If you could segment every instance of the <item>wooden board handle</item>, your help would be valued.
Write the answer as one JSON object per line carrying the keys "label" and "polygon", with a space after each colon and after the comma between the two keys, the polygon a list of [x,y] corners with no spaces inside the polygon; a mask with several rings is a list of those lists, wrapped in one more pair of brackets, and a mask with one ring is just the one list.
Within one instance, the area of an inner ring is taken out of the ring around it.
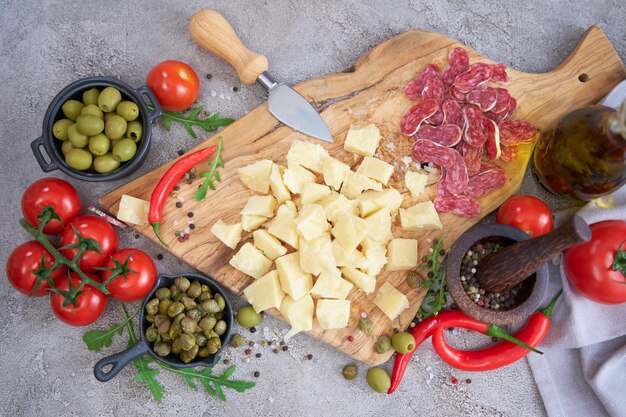
{"label": "wooden board handle", "polygon": [[588,241],[591,237],[591,231],[586,222],[580,216],[575,215],[563,225],[549,233],[540,237],[519,242],[504,248],[483,260],[482,265],[477,272],[477,278],[480,284],[481,288],[494,293],[509,289],[523,281],[537,271],[541,266],[555,255],[572,246]]}
{"label": "wooden board handle", "polygon": [[261,73],[267,71],[268,67],[268,61],[265,56],[251,51],[243,44],[228,21],[218,12],[212,9],[207,8],[199,11],[192,17],[189,26],[189,30],[192,37],[198,45],[228,62],[237,72],[242,83],[247,84],[253,84]]}

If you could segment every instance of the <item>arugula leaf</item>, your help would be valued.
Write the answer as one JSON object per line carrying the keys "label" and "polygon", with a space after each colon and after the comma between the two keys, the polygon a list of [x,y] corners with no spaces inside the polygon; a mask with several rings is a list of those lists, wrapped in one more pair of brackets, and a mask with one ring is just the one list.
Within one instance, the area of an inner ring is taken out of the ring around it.
{"label": "arugula leaf", "polygon": [[111,324],[108,330],[91,330],[86,332],[83,336],[83,340],[90,351],[100,352],[103,347],[110,347],[113,338],[117,332],[117,334],[122,335],[124,329],[129,321],[137,315],[139,310],[137,310],[132,315],[127,317],[121,324]]}
{"label": "arugula leaf", "polygon": [[439,252],[442,248],[443,244],[443,235],[432,244],[433,251],[424,257],[425,263],[421,267],[427,269],[432,273],[432,277],[422,283],[428,290],[425,296],[418,312],[423,318],[427,317],[431,315],[436,315],[443,307],[447,301],[445,293],[445,282],[446,278],[445,269],[445,264],[448,254],[446,253],[440,261],[439,256]]}
{"label": "arugula leaf", "polygon": [[[207,132],[217,131],[218,127],[227,126],[232,123],[235,119],[227,118],[220,118],[220,113],[215,113],[208,117],[203,119],[198,117],[204,108],[201,105],[191,110],[189,114],[185,115],[186,111],[174,112],[163,111],[162,116],[165,128],[169,131],[173,121],[183,125],[186,130],[193,138],[198,138],[192,127],[197,126]],[[154,110],[154,106],[148,105],[149,110]]]}
{"label": "arugula leaf", "polygon": [[200,201],[207,197],[208,188],[215,191],[215,186],[213,180],[217,182],[222,181],[217,170],[218,167],[224,167],[224,163],[221,157],[221,152],[223,148],[222,138],[220,136],[219,140],[218,145],[215,156],[215,159],[212,160],[210,170],[199,174],[200,176],[205,178],[205,180],[201,186],[197,190],[195,196],[195,201]]}

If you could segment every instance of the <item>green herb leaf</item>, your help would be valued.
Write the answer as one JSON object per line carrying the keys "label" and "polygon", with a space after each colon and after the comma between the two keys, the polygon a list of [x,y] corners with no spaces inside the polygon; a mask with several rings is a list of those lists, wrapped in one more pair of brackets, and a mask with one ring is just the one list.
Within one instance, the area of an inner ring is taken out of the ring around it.
{"label": "green herb leaf", "polygon": [[[201,105],[191,110],[192,111],[186,116],[186,111],[174,112],[163,111],[162,116],[165,128],[169,131],[173,121],[183,125],[186,130],[193,138],[198,138],[192,127],[197,126],[204,130],[206,132],[211,132],[215,131],[220,127],[227,126],[232,123],[235,119],[227,118],[220,118],[220,113],[215,113],[205,119],[198,117],[204,108]],[[148,105],[149,110],[154,110],[154,106]]]}
{"label": "green herb leaf", "polygon": [[196,201],[200,201],[206,198],[207,193],[209,188],[212,190],[216,190],[213,181],[220,182],[221,179],[217,170],[218,167],[225,167],[224,163],[221,157],[221,153],[223,148],[222,138],[220,137],[216,151],[215,158],[210,162],[211,166],[209,171],[198,174],[206,180],[203,183],[197,190],[195,196]]}
{"label": "green herb leaf", "polygon": [[83,340],[90,351],[100,352],[103,347],[109,347],[116,333],[122,335],[124,329],[129,321],[138,314],[139,310],[136,310],[132,316],[128,316],[121,324],[111,324],[108,330],[91,330],[86,332],[83,336]]}
{"label": "green herb leaf", "polygon": [[[621,250],[622,246],[626,241],[622,241],[619,245],[613,261],[612,268],[613,271],[621,271],[626,279],[626,250]],[[621,282],[626,284],[626,282]]]}
{"label": "green herb leaf", "polygon": [[425,296],[418,312],[422,317],[426,317],[438,314],[446,303],[447,299],[445,293],[445,282],[446,278],[445,269],[445,263],[447,259],[447,253],[440,259],[439,251],[443,248],[443,235],[432,244],[432,252],[424,257],[425,263],[421,267],[427,269],[432,273],[433,277],[424,281],[424,287],[429,288]]}

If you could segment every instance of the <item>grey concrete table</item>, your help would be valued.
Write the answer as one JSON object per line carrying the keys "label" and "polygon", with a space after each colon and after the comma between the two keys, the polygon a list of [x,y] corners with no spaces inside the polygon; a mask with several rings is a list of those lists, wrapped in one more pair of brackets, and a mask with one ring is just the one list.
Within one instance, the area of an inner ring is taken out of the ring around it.
{"label": "grey concrete table", "polygon": [[[207,110],[238,118],[264,101],[261,88],[241,86],[231,67],[197,48],[186,31],[189,17],[201,7],[216,7],[230,20],[248,46],[269,56],[273,75],[291,83],[347,68],[370,48],[407,29],[418,28],[440,32],[462,41],[488,57],[524,71],[547,71],[564,59],[590,24],[598,24],[606,31],[622,58],[626,58],[626,6],[622,0],[552,1],[439,1],[435,2],[329,1],[188,1],[142,0],[118,1],[5,0],[0,3],[0,77],[0,133],[4,150],[0,155],[2,178],[0,260],[3,264],[14,247],[29,239],[17,224],[20,215],[19,200],[23,190],[42,175],[30,150],[29,143],[39,136],[44,113],[52,97],[68,83],[84,76],[103,75],[117,77],[135,86],[141,86],[150,67],[166,58],[188,61],[202,77],[201,102]],[[228,403],[189,388],[179,376],[163,372],[157,377],[165,388],[165,400],[158,406],[143,383],[134,381],[135,369],[130,365],[108,384],[99,383],[93,378],[92,365],[105,354],[123,350],[127,339],[119,336],[104,353],[88,352],[81,339],[84,329],[69,327],[57,321],[50,311],[47,298],[29,299],[16,292],[5,281],[0,283],[0,414],[13,416],[240,415],[311,416],[315,415],[542,416],[546,413],[525,360],[494,372],[474,374],[454,371],[438,359],[427,342],[419,349],[398,392],[392,396],[373,394],[364,381],[365,366],[359,367],[360,376],[352,383],[341,378],[341,369],[351,359],[304,334],[289,341],[289,351],[275,354],[267,346],[253,349],[263,355],[246,364],[241,350],[228,352],[224,357],[237,366],[236,378],[253,379],[253,371],[260,371],[257,387],[243,395],[227,390]],[[139,176],[175,157],[178,149],[190,149],[195,143],[179,126],[168,132],[159,126],[147,162],[132,177]],[[127,179],[116,182],[93,184],[71,181],[79,190],[86,204],[96,204],[98,197],[124,183]],[[244,332],[249,341],[276,340],[287,325],[267,316],[255,335]],[[137,246],[155,257],[162,250],[128,229],[120,232],[121,246]],[[189,272],[193,269],[167,254],[157,265],[162,272]],[[120,321],[119,305],[112,301],[97,326],[101,328]],[[561,204],[547,196],[529,175],[522,190],[548,199],[553,206]],[[458,331],[457,345],[476,346],[487,341],[482,336],[470,337]],[[451,374],[461,382],[452,385]]]}

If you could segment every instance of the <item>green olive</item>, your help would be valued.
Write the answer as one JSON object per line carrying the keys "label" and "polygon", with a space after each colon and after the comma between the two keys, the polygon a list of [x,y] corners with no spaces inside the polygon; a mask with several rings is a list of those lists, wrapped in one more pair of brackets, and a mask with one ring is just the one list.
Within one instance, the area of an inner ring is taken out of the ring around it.
{"label": "green olive", "polygon": [[84,107],[81,111],[81,115],[89,114],[98,117],[102,119],[104,116],[104,114],[100,108],[95,104],[89,104]]}
{"label": "green olive", "polygon": [[113,140],[123,137],[127,129],[127,124],[126,120],[122,117],[118,115],[113,115],[106,120],[105,125],[105,132],[106,136]]}
{"label": "green olive", "polygon": [[117,114],[121,116],[127,121],[133,121],[138,118],[139,113],[139,109],[137,104],[131,101],[123,101],[118,104],[116,110]]}
{"label": "green olive", "polygon": [[409,353],[414,350],[416,345],[414,337],[410,333],[404,332],[398,332],[392,336],[391,341],[393,347],[396,352],[403,354]]}
{"label": "green olive", "polygon": [[88,136],[81,133],[77,130],[76,123],[68,128],[68,136],[69,142],[71,142],[74,148],[85,148],[88,143]]}
{"label": "green olive", "polygon": [[88,136],[92,136],[96,135],[100,133],[104,130],[104,122],[101,118],[88,114],[82,115],[77,118],[76,125],[77,130],[81,133]]}
{"label": "green olive", "polygon": [[96,106],[98,103],[98,98],[100,94],[100,91],[96,88],[91,88],[91,89],[84,91],[82,96],[84,104],[87,105],[95,104]]}
{"label": "green olive", "polygon": [[122,139],[114,145],[112,153],[113,153],[113,157],[119,161],[124,162],[129,160],[135,155],[137,146],[131,139]]}
{"label": "green olive", "polygon": [[68,128],[74,124],[73,120],[65,119],[61,119],[54,123],[52,130],[54,137],[62,141],[66,141],[68,138]]}
{"label": "green olive", "polygon": [[67,153],[73,149],[75,149],[74,148],[71,142],[69,140],[63,142],[61,148],[63,155],[67,155]]}
{"label": "green olive", "polygon": [[100,134],[93,136],[89,137],[89,151],[93,154],[97,156],[105,155],[109,151],[111,144],[109,139],[104,134],[100,133]]}
{"label": "green olive", "polygon": [[107,113],[102,113],[104,114],[103,118],[105,122],[110,118],[117,115],[117,113],[113,112],[105,112]]}
{"label": "green olive", "polygon": [[75,100],[67,100],[62,106],[62,110],[65,116],[69,119],[75,121],[81,115],[81,111],[84,106],[82,102]]}
{"label": "green olive", "polygon": [[[94,169],[99,173],[107,173],[119,168],[120,162],[113,157],[111,153],[108,153],[104,155],[96,156],[94,160]],[[166,304],[167,308],[170,306]],[[171,301],[169,300],[163,300],[165,301]],[[159,304],[163,304],[163,301]]]}
{"label": "green olive", "polygon": [[261,314],[257,313],[252,306],[246,306],[238,310],[236,314],[236,319],[239,324],[243,327],[249,328],[258,325],[261,321],[262,317]]}
{"label": "green olive", "polygon": [[375,391],[379,393],[386,393],[391,385],[390,378],[386,371],[381,368],[377,367],[373,367],[368,370],[366,377],[367,382],[370,387]]}
{"label": "green olive", "polygon": [[91,153],[83,149],[76,149],[76,148],[69,151],[65,156],[65,160],[68,165],[72,168],[79,170],[86,170],[90,168],[92,163],[93,158]]}
{"label": "green olive", "polygon": [[112,112],[116,110],[116,108],[122,99],[120,91],[113,87],[106,87],[100,94],[98,98],[98,105],[103,112]]}

